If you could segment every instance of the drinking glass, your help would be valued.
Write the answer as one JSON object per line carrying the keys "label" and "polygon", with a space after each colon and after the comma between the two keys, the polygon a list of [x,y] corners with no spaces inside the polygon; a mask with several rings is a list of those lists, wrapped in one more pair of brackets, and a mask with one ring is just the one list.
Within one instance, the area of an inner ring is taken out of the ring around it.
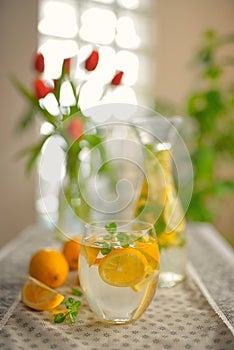
{"label": "drinking glass", "polygon": [[102,320],[110,323],[121,324],[133,321],[140,317],[146,309],[151,301],[158,283],[159,269],[159,252],[155,230],[153,224],[137,220],[130,222],[123,221],[109,222],[101,222],[86,225],[80,249],[79,268],[79,273],[80,283],[87,301],[92,311]]}

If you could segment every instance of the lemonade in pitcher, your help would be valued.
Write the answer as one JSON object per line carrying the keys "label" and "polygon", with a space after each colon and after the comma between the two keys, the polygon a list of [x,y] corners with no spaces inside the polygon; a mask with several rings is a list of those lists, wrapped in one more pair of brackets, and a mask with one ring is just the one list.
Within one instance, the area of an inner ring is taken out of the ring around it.
{"label": "lemonade in pitcher", "polygon": [[135,216],[139,219],[146,220],[154,224],[157,233],[161,259],[159,285],[163,287],[170,287],[181,281],[185,278],[186,270],[187,251],[186,246],[186,225],[182,206],[177,194],[172,173],[171,148],[170,143],[154,143],[156,144],[146,145],[145,152],[145,163],[146,175],[135,210]]}
{"label": "lemonade in pitcher", "polygon": [[125,323],[130,322],[140,317],[149,304],[154,294],[157,285],[159,273],[159,251],[153,225],[144,222],[134,221],[133,223],[117,222],[113,222],[109,224],[100,223],[98,226],[88,225],[88,229],[83,238],[80,251],[79,270],[80,283],[90,307],[100,319],[107,322],[114,323]]}

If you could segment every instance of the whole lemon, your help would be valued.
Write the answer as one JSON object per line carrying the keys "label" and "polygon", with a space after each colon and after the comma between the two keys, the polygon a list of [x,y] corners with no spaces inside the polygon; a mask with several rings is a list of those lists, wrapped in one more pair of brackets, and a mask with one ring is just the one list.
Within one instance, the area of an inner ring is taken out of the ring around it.
{"label": "whole lemon", "polygon": [[81,237],[74,237],[74,239],[71,239],[65,242],[63,248],[63,253],[65,257],[68,262],[69,266],[71,270],[77,270],[78,268],[78,262],[80,250]]}
{"label": "whole lemon", "polygon": [[52,249],[41,249],[33,255],[30,261],[29,268],[29,272],[31,276],[37,279],[51,288],[55,288],[60,286],[64,283],[67,278],[69,271],[69,267],[68,263],[66,259],[62,253],[56,250]]}

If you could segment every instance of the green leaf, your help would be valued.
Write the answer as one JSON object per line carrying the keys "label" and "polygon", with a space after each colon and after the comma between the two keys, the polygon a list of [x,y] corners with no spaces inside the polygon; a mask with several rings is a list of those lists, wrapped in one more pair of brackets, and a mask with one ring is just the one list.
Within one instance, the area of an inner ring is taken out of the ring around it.
{"label": "green leaf", "polygon": [[105,226],[105,228],[108,232],[112,233],[112,234],[116,232],[117,228],[117,226],[115,222],[111,222],[110,224]]}
{"label": "green leaf", "polygon": [[72,288],[72,293],[77,296],[82,296],[83,294],[81,291],[74,288]]}
{"label": "green leaf", "polygon": [[204,73],[204,76],[210,79],[215,80],[219,78],[222,72],[222,69],[219,67],[211,66],[213,67],[209,67]]}
{"label": "green leaf", "polygon": [[76,100],[76,105],[78,105],[79,95],[77,95],[76,88],[75,84],[71,81],[70,82],[73,92],[74,96]]}
{"label": "green leaf", "polygon": [[76,321],[76,317],[78,313],[79,312],[72,312],[68,314],[70,315],[69,316],[72,323],[75,323]]}
{"label": "green leaf", "polygon": [[207,222],[211,222],[212,220],[212,214],[207,205],[205,199],[207,198],[202,194],[198,193],[194,193],[191,199],[187,213],[187,217],[191,220],[194,221]]}
{"label": "green leaf", "polygon": [[130,237],[129,234],[128,234],[125,232],[119,232],[117,235],[117,237],[120,242],[123,241],[129,241]]}
{"label": "green leaf", "polygon": [[216,157],[216,153],[214,149],[209,147],[210,146],[200,146],[197,150],[192,156],[192,157],[194,168],[195,179],[199,181],[211,181],[213,178],[214,166]]}
{"label": "green leaf", "polygon": [[59,313],[55,315],[54,320],[55,323],[61,323],[65,321],[67,315],[63,313]]}
{"label": "green leaf", "polygon": [[131,239],[130,235],[124,232],[119,232],[117,235],[117,237],[122,247],[125,248],[129,247],[130,242],[131,244]]}
{"label": "green leaf", "polygon": [[66,313],[61,313],[57,314],[54,318],[54,322],[56,323],[60,323],[64,322],[68,315],[72,323],[75,323],[76,321],[76,316],[77,316],[79,312],[78,309],[81,305],[81,303],[79,300],[75,301],[74,298],[70,297],[65,301],[65,305],[68,310],[68,312]]}
{"label": "green leaf", "polygon": [[52,115],[45,109],[40,105],[37,98],[16,78],[15,77],[11,77],[11,79],[13,83],[16,87],[27,99],[30,103],[35,113],[38,111],[43,115],[44,119],[50,123],[55,127],[57,127],[59,122],[57,118]]}
{"label": "green leaf", "polygon": [[81,302],[82,301],[79,300],[75,301],[75,303],[73,305],[74,308],[79,308],[81,306]]}
{"label": "green leaf", "polygon": [[37,106],[38,105],[38,101],[34,95],[14,76],[11,76],[10,78],[12,82],[19,92],[20,91],[33,105]]}
{"label": "green leaf", "polygon": [[157,235],[159,235],[163,232],[165,231],[166,227],[166,223],[164,219],[163,215],[160,215],[157,220],[154,226],[155,226],[155,230]]}
{"label": "green leaf", "polygon": [[36,109],[34,105],[30,105],[28,110],[24,117],[21,120],[17,126],[17,128],[20,132],[21,131],[25,129],[30,125],[34,118],[35,117]]}
{"label": "green leaf", "polygon": [[65,303],[65,305],[67,309],[71,309],[74,303],[74,298],[71,297],[67,299]]}
{"label": "green leaf", "polygon": [[121,246],[124,248],[128,248],[129,247],[129,243],[123,243],[122,241]]}
{"label": "green leaf", "polygon": [[105,255],[111,252],[112,248],[111,247],[107,247],[105,248],[101,248],[101,254],[104,255]]}
{"label": "green leaf", "polygon": [[111,243],[108,243],[104,241],[105,242],[101,241],[99,242],[95,242],[95,246],[97,246],[101,248],[101,253],[104,255],[108,254],[112,249]]}
{"label": "green leaf", "polygon": [[207,193],[209,193],[213,195],[219,196],[223,196],[229,193],[234,191],[234,181],[220,181],[218,182],[216,181],[213,183],[208,187],[207,188]]}

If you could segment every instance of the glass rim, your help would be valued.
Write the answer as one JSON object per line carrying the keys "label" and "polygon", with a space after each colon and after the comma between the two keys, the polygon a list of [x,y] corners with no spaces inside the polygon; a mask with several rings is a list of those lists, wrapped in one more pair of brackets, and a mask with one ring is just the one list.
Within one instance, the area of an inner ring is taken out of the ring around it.
{"label": "glass rim", "polygon": [[[105,227],[107,225],[112,223],[116,223],[118,229],[125,226],[137,224],[141,225],[143,226],[135,229],[131,229],[132,232],[138,232],[142,230],[152,229],[155,230],[154,224],[151,223],[146,221],[135,219],[137,220],[125,220],[119,219],[113,220],[109,219],[107,220],[99,220],[88,223],[87,222],[84,226],[87,230],[87,228],[91,228],[101,230],[106,230]],[[121,225],[118,224],[122,223],[121,224]]]}

